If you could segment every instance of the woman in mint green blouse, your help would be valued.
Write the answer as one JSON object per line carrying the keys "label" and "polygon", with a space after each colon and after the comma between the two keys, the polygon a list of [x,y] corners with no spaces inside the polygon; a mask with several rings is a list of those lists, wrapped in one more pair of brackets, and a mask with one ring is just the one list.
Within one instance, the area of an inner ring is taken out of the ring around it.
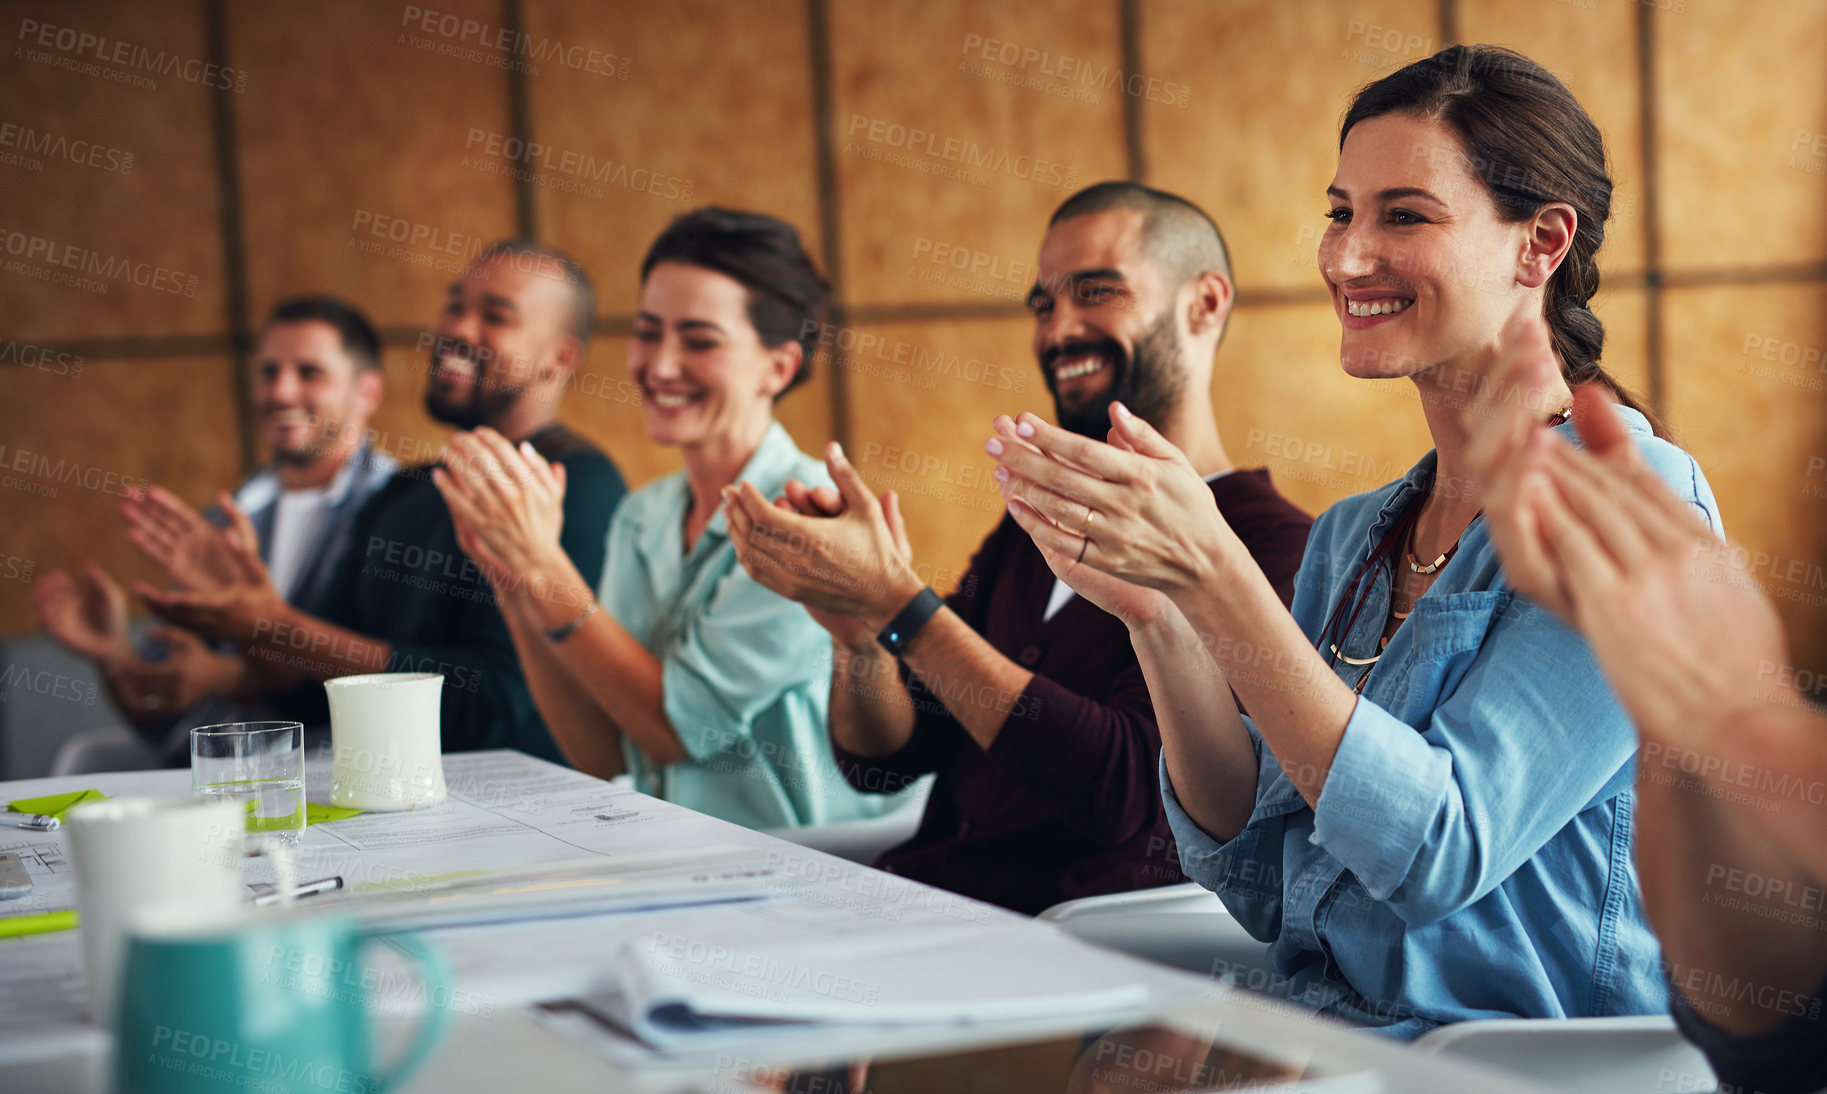
{"label": "woman in mint green blouse", "polygon": [[826,723],[832,661],[828,635],[797,605],[756,584],[738,564],[719,502],[722,488],[746,479],[767,496],[780,496],[787,482],[828,483],[823,464],[801,453],[773,415],[774,401],[806,379],[829,292],[791,225],[768,216],[707,207],[678,217],[655,241],[641,265],[642,292],[627,359],[650,440],[681,449],[686,468],[627,497],[611,523],[602,586],[592,591],[557,545],[563,472],[485,429],[452,441],[449,474],[439,477],[467,554],[489,573],[541,713],[572,765],[603,777],[628,771],[641,789],[697,810],[756,828],[825,823],[880,813],[883,801],[851,791],[833,762]]}

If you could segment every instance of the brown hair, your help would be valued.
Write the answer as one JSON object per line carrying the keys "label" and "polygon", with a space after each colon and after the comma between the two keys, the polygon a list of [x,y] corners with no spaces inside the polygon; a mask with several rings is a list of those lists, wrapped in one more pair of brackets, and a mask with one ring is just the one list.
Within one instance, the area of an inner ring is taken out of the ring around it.
{"label": "brown hair", "polygon": [[1575,210],[1577,222],[1573,243],[1545,289],[1544,313],[1569,386],[1600,383],[1624,405],[1643,414],[1658,437],[1668,438],[1668,431],[1648,406],[1604,370],[1600,363],[1605,331],[1588,304],[1601,283],[1597,260],[1610,210],[1612,189],[1601,132],[1567,87],[1540,64],[1513,50],[1485,45],[1456,45],[1365,85],[1355,96],[1341,125],[1340,146],[1357,123],[1396,112],[1441,122],[1458,137],[1471,172],[1483,182],[1504,221],[1528,220],[1550,203],[1566,203]]}
{"label": "brown hair", "polygon": [[747,290],[747,314],[763,345],[774,348],[796,340],[803,350],[798,370],[778,395],[784,395],[809,379],[820,333],[828,318],[830,289],[790,223],[766,214],[709,206],[687,212],[674,219],[652,244],[639,269],[643,285],[656,264],[669,261],[697,266],[729,276]]}

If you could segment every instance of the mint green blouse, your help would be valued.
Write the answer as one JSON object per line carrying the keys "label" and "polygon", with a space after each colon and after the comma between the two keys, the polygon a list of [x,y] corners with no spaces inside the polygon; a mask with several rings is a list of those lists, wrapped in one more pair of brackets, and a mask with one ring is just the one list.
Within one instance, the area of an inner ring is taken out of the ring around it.
{"label": "mint green blouse", "polygon": [[[720,510],[685,555],[682,530],[692,497],[683,471],[653,483],[625,498],[611,522],[599,600],[624,628],[663,663],[663,709],[691,758],[658,768],[624,740],[627,767],[639,789],[692,809],[756,829],[819,824],[879,815],[899,800],[854,792],[834,763],[827,726],[832,659],[829,635],[803,608],[755,583],[739,563]],[[812,486],[831,483],[824,464],[800,452],[781,424],[773,423],[739,476],[772,500],[794,477]]]}

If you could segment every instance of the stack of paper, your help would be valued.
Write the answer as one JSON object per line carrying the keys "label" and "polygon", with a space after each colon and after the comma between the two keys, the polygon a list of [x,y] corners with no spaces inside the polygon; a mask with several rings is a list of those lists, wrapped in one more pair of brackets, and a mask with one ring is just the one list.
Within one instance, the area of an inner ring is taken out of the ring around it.
{"label": "stack of paper", "polygon": [[408,879],[386,885],[364,886],[335,902],[376,926],[419,929],[671,909],[767,899],[780,887],[774,871],[738,848],[713,847],[695,855],[660,855],[667,865],[654,865],[653,856],[629,855],[618,861],[590,859]]}
{"label": "stack of paper", "polygon": [[954,1025],[1116,1013],[1143,1006],[1149,998],[1145,985],[1136,979],[1134,963],[1091,951],[1048,926],[1029,922],[1002,925],[911,929],[902,935],[881,934],[816,942],[777,944],[655,932],[623,945],[618,966],[620,1021],[640,1039],[660,1049],[777,1032],[784,1025],[875,1026]]}

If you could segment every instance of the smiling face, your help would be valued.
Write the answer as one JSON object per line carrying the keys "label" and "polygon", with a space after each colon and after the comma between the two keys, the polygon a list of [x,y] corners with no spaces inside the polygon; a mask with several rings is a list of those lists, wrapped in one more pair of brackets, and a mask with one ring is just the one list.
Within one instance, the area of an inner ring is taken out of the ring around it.
{"label": "smiling face", "polygon": [[361,368],[343,347],[340,334],[329,322],[311,321],[275,323],[264,333],[255,365],[251,395],[255,416],[276,463],[304,465],[337,454],[360,436],[379,396],[379,374]]}
{"label": "smiling face", "polygon": [[571,330],[572,288],[541,263],[516,262],[511,254],[477,263],[448,289],[444,307],[433,326],[431,373],[425,393],[425,407],[433,418],[461,429],[497,424],[535,384],[554,382],[553,370],[575,337]]}
{"label": "smiling face", "polygon": [[723,273],[670,260],[652,267],[643,286],[628,357],[631,378],[641,390],[643,421],[650,438],[657,443],[691,448],[733,441],[751,444],[771,420],[773,400],[794,376],[799,358],[797,342],[770,348],[763,344],[748,314],[748,289]]}
{"label": "smiling face", "polygon": [[1331,222],[1320,242],[1317,261],[1343,328],[1340,360],[1347,374],[1367,378],[1413,376],[1491,345],[1518,308],[1529,306],[1531,290],[1517,280],[1529,242],[1528,224],[1500,222],[1491,195],[1471,170],[1458,138],[1442,124],[1402,113],[1367,119],[1352,128],[1343,145],[1335,178],[1328,191]]}
{"label": "smiling face", "polygon": [[1137,210],[1117,209],[1069,218],[1050,227],[1040,249],[1036,281],[1027,301],[1036,322],[1032,346],[1062,427],[1101,440],[1109,429],[1108,406],[1118,399],[1144,419],[1157,424],[1178,400],[1185,383],[1185,350],[1173,315],[1174,287],[1166,285],[1158,264],[1148,261],[1143,246],[1143,214]]}

